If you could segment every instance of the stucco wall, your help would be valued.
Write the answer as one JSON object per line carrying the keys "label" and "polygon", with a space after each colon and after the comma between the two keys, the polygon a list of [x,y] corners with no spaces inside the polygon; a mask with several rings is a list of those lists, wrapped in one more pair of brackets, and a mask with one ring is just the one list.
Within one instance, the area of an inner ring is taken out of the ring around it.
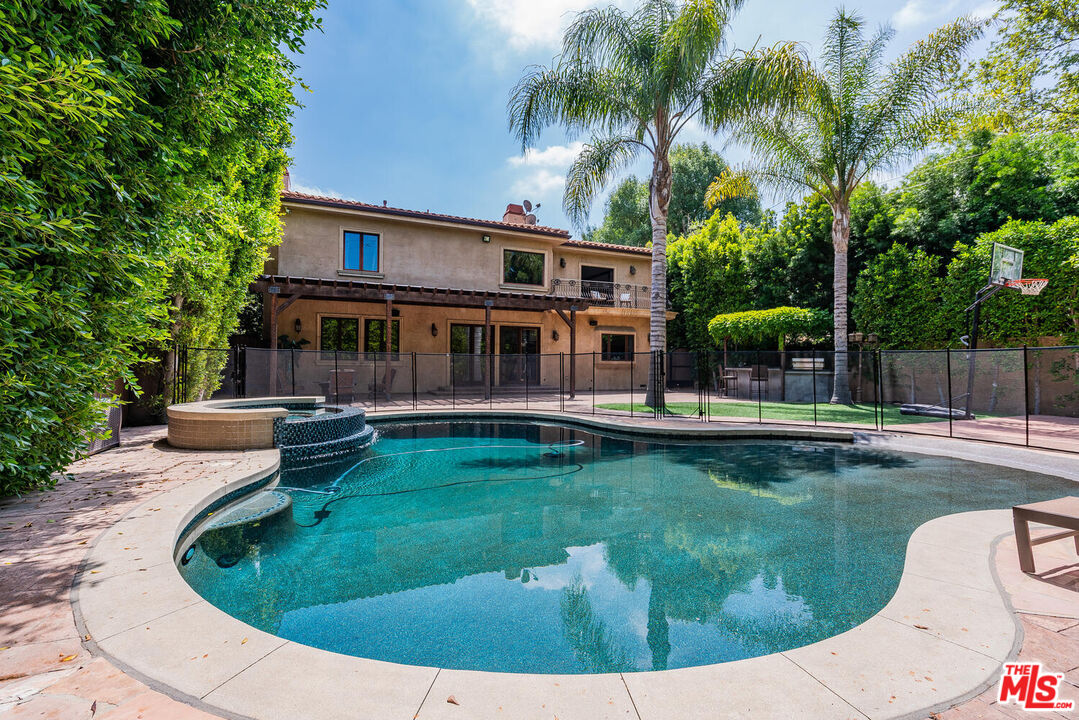
{"label": "stucco wall", "polygon": [[[284,239],[267,265],[267,271],[273,274],[303,277],[361,279],[388,283],[492,291],[532,291],[543,294],[550,292],[552,277],[579,279],[581,264],[613,268],[616,283],[648,284],[649,258],[606,251],[595,251],[561,246],[563,238],[524,235],[484,228],[453,227],[411,218],[382,217],[333,209],[291,206],[284,218]],[[380,269],[377,274],[343,270],[343,233],[347,230],[380,234]],[[503,249],[517,249],[545,254],[545,283],[538,287],[502,284]],[[488,244],[482,241],[484,234],[492,238]]]}
{"label": "stucco wall", "polygon": [[[578,389],[591,389],[592,353],[596,353],[596,389],[611,389],[630,384],[627,362],[600,360],[602,333],[633,334],[636,352],[648,352],[648,318],[646,310],[601,308],[577,314],[577,353],[583,356],[577,360]],[[411,380],[411,353],[428,354],[444,354],[450,352],[450,328],[452,324],[480,325],[484,324],[484,310],[478,309],[406,305],[394,305],[399,314],[393,318],[400,323],[400,357],[389,362],[398,369],[391,388],[396,392],[407,391]],[[363,320],[367,318],[385,319],[385,304],[303,299],[290,305],[279,315],[279,330],[294,340],[307,339],[304,351],[314,351],[320,348],[319,334],[322,316],[355,318],[359,319],[360,351],[363,349]],[[553,356],[539,361],[542,385],[558,387],[558,353],[570,353],[570,331],[565,322],[553,311],[536,312],[493,310],[491,323],[495,326],[496,354],[499,349],[500,328],[504,326],[532,327],[539,328],[539,353]],[[437,389],[449,386],[448,359],[422,356],[418,361],[419,386]],[[297,392],[315,392],[322,389],[316,383],[334,367],[334,360],[320,358],[313,352],[303,352],[300,360],[313,380],[310,387],[297,388]],[[371,362],[362,357],[350,361],[359,376],[375,375]],[[301,325],[300,334],[295,333],[295,322],[299,318]],[[495,378],[499,377],[500,367],[495,367]],[[438,332],[432,335],[432,324]]]}

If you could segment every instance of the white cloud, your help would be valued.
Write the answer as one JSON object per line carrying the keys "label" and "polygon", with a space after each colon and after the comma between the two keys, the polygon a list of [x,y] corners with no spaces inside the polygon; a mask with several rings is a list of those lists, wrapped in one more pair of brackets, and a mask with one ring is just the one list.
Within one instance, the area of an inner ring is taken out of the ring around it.
{"label": "white cloud", "polygon": [[511,190],[514,196],[533,198],[539,198],[543,200],[548,200],[555,196],[556,191],[560,194],[565,182],[564,172],[554,172],[544,167],[532,173],[519,179],[513,183]]}
{"label": "white cloud", "polygon": [[498,31],[500,37],[506,40],[512,48],[519,51],[537,48],[555,48],[560,44],[563,32],[577,12],[599,4],[613,4],[626,8],[634,6],[632,0],[617,0],[613,3],[589,2],[585,0],[466,0],[469,6],[480,21]]}
{"label": "white cloud", "polygon": [[920,27],[936,19],[953,15],[953,9],[958,4],[956,0],[950,0],[946,2],[935,2],[931,0],[908,0],[892,17],[892,22],[898,30],[907,30]]}
{"label": "white cloud", "polygon": [[513,167],[526,166],[558,167],[567,168],[585,146],[583,142],[578,141],[563,145],[557,145],[549,146],[542,151],[535,148],[528,148],[523,155],[508,157],[507,162]]}

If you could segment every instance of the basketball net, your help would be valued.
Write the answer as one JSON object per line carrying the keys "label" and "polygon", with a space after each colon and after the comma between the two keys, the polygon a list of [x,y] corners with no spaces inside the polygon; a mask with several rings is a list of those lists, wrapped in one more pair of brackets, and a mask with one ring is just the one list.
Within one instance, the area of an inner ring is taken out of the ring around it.
{"label": "basketball net", "polygon": [[1007,281],[1005,285],[1010,288],[1017,289],[1024,295],[1039,295],[1047,286],[1050,280],[1046,279],[1020,279]]}

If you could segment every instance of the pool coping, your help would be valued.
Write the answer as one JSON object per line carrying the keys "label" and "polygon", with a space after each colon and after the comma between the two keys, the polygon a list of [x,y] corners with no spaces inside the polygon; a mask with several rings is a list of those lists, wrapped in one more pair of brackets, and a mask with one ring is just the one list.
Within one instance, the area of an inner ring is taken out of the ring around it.
{"label": "pool coping", "polygon": [[[795,707],[806,717],[917,718],[977,695],[996,681],[1001,663],[1015,657],[1023,632],[994,568],[995,546],[1010,530],[1010,511],[992,510],[943,516],[916,528],[908,543],[902,578],[894,597],[878,614],[849,631],[805,647],[729,663],[663,671],[594,675],[532,675],[451,670],[403,665],[341,655],[293,643],[259,631],[213,607],[186,584],[175,565],[174,552],[182,529],[217,499],[265,479],[277,471],[277,452],[265,451],[266,461],[257,471],[240,473],[226,469],[210,478],[188,482],[135,508],[95,540],[74,579],[71,595],[77,626],[89,648],[157,690],[202,709],[227,717],[362,717],[381,718],[496,717],[558,717],[712,718],[724,716],[791,717]],[[438,413],[372,413],[372,420],[506,417],[559,422],[639,434],[707,438],[779,438],[863,442],[925,454],[976,454],[984,463],[985,450],[959,447],[964,441],[946,440],[958,453],[935,447],[912,449],[907,437],[790,427],[658,428],[550,413],[473,411]],[[1079,479],[1079,472],[1055,473]]]}

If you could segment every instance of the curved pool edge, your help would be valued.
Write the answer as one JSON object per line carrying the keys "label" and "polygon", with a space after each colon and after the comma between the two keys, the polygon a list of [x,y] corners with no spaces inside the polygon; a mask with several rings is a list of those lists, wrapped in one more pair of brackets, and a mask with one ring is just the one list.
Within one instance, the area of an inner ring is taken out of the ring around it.
{"label": "curved pool edge", "polygon": [[[248,463],[175,488],[139,506],[99,536],[90,549],[72,585],[72,602],[78,627],[91,649],[152,687],[202,709],[228,717],[412,717],[487,717],[502,713],[517,718],[557,715],[565,720],[582,717],[713,718],[722,716],[789,717],[794,706],[806,717],[918,717],[976,695],[994,681],[1002,662],[1015,656],[1022,632],[993,568],[993,547],[1012,530],[1007,509],[942,516],[919,526],[909,539],[903,575],[894,597],[878,614],[850,631],[802,648],[736,662],[666,671],[600,675],[521,675],[408,666],[335,654],[271,636],[230,617],[198,596],[181,577],[172,558],[182,529],[217,498],[260,481],[277,469],[278,452],[267,450],[246,454]],[[603,427],[586,419],[531,412],[513,417]],[[826,439],[806,436],[816,429],[770,428],[768,438]],[[472,412],[470,417],[484,419],[506,414]],[[678,435],[715,438],[681,428]],[[405,419],[402,413],[385,413],[378,419]],[[631,430],[653,435],[656,428],[642,427]],[[723,433],[726,438],[763,437]],[[445,702],[452,694],[460,705]]]}

